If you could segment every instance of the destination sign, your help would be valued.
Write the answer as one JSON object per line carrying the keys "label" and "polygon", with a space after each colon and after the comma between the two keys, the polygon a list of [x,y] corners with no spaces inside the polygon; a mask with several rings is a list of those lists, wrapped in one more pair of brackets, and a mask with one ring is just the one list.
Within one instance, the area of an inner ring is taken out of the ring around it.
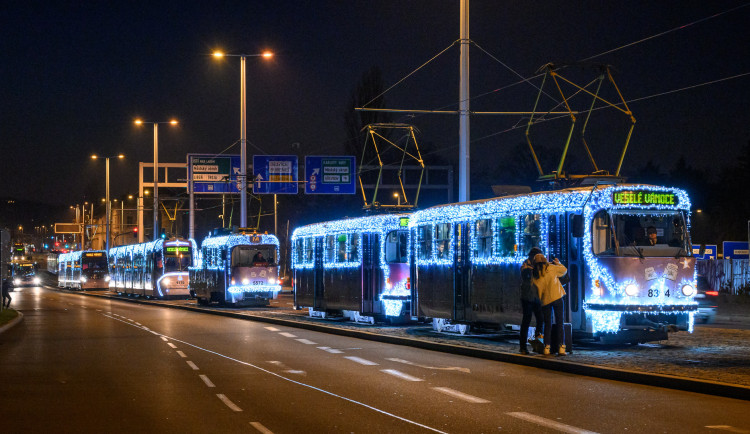
{"label": "destination sign", "polygon": [[677,194],[670,192],[665,192],[645,190],[629,190],[625,191],[618,191],[614,193],[612,198],[613,204],[622,205],[630,204],[635,205],[666,205],[675,206],[679,204],[679,200]]}
{"label": "destination sign", "polygon": [[103,252],[95,252],[93,253],[85,253],[84,256],[87,257],[99,257],[103,256]]}
{"label": "destination sign", "polygon": [[166,247],[166,252],[169,253],[185,252],[189,252],[190,251],[190,247],[186,246],[180,246],[178,247]]}
{"label": "destination sign", "polygon": [[407,217],[400,217],[400,222],[399,220],[400,227],[408,227],[409,222],[409,218]]}

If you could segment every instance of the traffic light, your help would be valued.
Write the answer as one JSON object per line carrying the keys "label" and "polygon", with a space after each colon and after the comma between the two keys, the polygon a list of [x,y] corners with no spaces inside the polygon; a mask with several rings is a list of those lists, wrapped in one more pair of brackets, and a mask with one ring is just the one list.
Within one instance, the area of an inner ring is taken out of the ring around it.
{"label": "traffic light", "polygon": [[136,238],[138,237],[138,227],[134,227],[133,230],[133,237]]}
{"label": "traffic light", "polygon": [[165,239],[167,238],[166,234],[166,230],[163,228],[162,227],[160,235],[161,239]]}

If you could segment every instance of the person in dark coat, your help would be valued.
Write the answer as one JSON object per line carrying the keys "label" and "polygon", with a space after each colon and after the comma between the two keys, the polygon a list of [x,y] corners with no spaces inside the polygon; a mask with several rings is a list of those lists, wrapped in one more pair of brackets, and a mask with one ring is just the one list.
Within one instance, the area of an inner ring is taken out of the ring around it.
{"label": "person in dark coat", "polygon": [[[9,293],[10,291],[10,284],[8,280],[4,279],[2,282],[2,302],[4,307],[9,308],[12,298]],[[6,304],[6,299],[8,300]]]}
{"label": "person in dark coat", "polygon": [[527,259],[523,263],[521,269],[521,304],[523,314],[520,331],[520,354],[528,354],[527,346],[528,332],[531,321],[532,315],[536,318],[536,326],[535,341],[541,341],[542,337],[543,316],[542,315],[541,304],[536,291],[532,286],[531,282],[532,278],[533,262],[534,255],[543,253],[539,247],[534,247],[529,251]]}

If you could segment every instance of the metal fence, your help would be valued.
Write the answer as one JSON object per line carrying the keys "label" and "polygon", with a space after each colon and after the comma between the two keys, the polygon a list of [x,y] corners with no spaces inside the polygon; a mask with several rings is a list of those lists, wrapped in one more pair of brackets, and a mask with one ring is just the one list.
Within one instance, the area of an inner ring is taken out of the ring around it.
{"label": "metal fence", "polygon": [[750,295],[750,260],[746,259],[712,259],[710,260],[697,260],[697,269],[699,274],[705,276],[712,288],[727,293],[735,295],[743,294]]}

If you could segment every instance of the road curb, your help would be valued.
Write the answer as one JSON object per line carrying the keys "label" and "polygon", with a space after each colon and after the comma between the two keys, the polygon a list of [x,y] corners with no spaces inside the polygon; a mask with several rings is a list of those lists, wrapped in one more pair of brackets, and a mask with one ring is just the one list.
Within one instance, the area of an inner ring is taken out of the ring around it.
{"label": "road curb", "polygon": [[[252,315],[252,313],[240,313],[219,311],[197,307],[161,304],[157,306],[197,312],[239,319],[248,320],[309,330],[385,343],[400,345],[509,363],[549,370],[604,379],[685,391],[744,400],[750,400],[750,387],[733,384],[659,374],[604,367],[572,362],[568,359],[553,356],[531,355],[523,355],[428,341],[412,338],[377,334],[362,330],[343,329],[323,324],[306,323],[283,319]],[[148,305],[156,305],[146,300],[122,298],[111,295],[90,294],[75,292],[83,295],[114,299]]]}
{"label": "road curb", "polygon": [[17,311],[17,316],[6,324],[2,326],[0,326],[0,334],[13,327],[19,323],[23,320],[23,315],[21,312]]}

